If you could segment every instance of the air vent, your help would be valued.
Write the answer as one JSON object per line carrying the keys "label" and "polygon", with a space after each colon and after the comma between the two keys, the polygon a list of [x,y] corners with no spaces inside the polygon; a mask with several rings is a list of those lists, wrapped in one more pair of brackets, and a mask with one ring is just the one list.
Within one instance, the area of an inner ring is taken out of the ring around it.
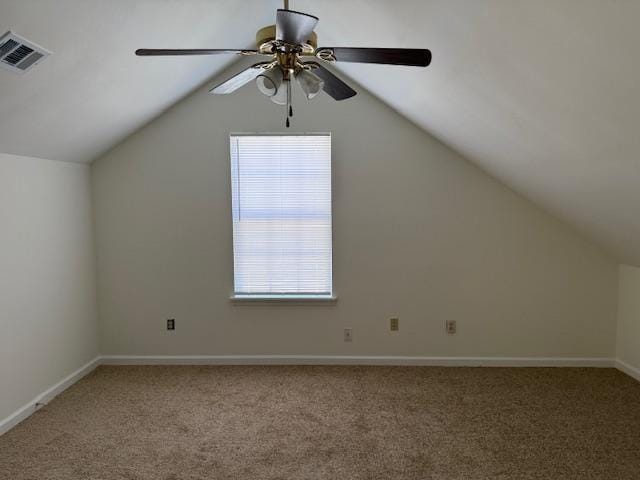
{"label": "air vent", "polygon": [[52,53],[35,44],[11,32],[7,32],[4,36],[0,37],[0,67],[19,73],[23,73],[29,70]]}

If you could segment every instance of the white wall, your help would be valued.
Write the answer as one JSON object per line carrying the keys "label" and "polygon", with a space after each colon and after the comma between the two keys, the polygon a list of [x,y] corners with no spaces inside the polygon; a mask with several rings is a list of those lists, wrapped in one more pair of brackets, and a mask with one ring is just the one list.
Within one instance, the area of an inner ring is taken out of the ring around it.
{"label": "white wall", "polygon": [[98,355],[95,273],[92,233],[89,166],[12,155],[0,154],[0,315],[2,331],[0,335],[0,421]]}
{"label": "white wall", "polygon": [[[254,354],[489,356],[614,357],[617,292],[617,264],[593,244],[490,177],[363,91],[353,99],[338,103],[323,95],[309,102],[297,95],[291,132],[331,131],[333,138],[334,222],[334,284],[340,301],[334,306],[235,306],[228,301],[233,286],[228,136],[230,132],[283,132],[284,109],[271,104],[251,85],[230,96],[209,96],[202,88],[91,165],[96,224],[101,345],[103,354],[159,355]],[[458,320],[458,335],[448,337],[443,329],[446,318]],[[388,317],[400,317],[400,332],[389,333]],[[343,343],[342,328],[353,327],[354,343]],[[176,318],[176,332],[165,331],[166,318]]]}
{"label": "white wall", "polygon": [[626,265],[621,265],[619,269],[619,292],[618,315],[617,350],[617,358],[635,371],[630,373],[635,374],[636,377],[640,376],[640,268]]}

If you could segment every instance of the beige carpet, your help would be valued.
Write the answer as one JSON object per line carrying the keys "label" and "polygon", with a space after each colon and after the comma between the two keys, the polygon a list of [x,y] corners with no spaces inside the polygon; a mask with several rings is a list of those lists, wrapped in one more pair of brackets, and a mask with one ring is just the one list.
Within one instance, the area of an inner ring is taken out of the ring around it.
{"label": "beige carpet", "polygon": [[146,479],[163,480],[196,479],[594,479],[620,480],[640,478],[640,383],[612,369],[540,369],[367,367],[110,367],[102,366],[17,427],[0,438],[0,476],[1,480]]}

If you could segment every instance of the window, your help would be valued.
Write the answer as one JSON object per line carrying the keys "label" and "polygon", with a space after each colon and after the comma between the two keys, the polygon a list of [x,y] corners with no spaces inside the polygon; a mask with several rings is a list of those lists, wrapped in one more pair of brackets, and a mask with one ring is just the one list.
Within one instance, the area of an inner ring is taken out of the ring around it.
{"label": "window", "polygon": [[299,135],[230,135],[234,264],[234,298],[297,299],[332,298],[332,230],[331,207],[331,138],[329,134]]}

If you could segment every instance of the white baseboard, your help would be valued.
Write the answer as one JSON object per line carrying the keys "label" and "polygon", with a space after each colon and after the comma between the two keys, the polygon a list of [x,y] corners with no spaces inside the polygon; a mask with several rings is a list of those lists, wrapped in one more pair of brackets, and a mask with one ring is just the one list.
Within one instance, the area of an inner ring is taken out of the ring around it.
{"label": "white baseboard", "polygon": [[615,367],[619,370],[640,382],[640,369],[636,368],[621,360],[617,359],[615,362]]}
{"label": "white baseboard", "polygon": [[45,391],[4,419],[0,420],[0,435],[2,435],[35,412],[39,408],[37,404],[47,404],[55,397],[92,371],[101,363],[101,357],[98,356]]}
{"label": "white baseboard", "polygon": [[611,368],[615,365],[614,359],[610,358],[538,357],[433,357],[411,356],[327,356],[293,355],[250,355],[194,356],[146,356],[110,355],[102,357],[102,364],[109,365],[353,365],[442,366],[531,367],[588,367]]}

